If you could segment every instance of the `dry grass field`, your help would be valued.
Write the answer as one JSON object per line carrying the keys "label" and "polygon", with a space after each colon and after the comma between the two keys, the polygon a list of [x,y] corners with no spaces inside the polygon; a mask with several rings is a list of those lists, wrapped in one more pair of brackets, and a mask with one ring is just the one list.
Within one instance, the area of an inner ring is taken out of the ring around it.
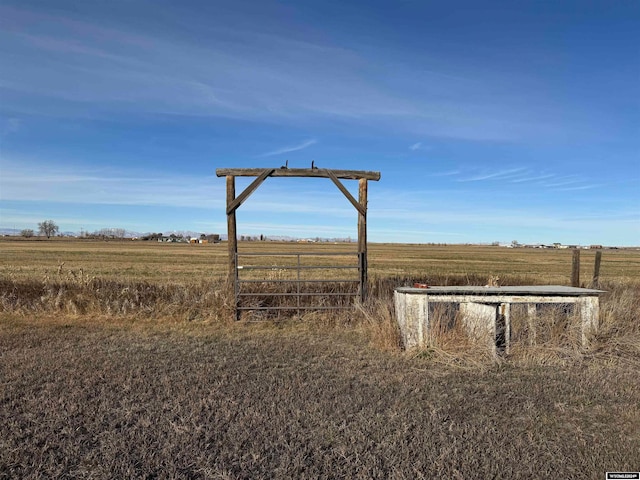
{"label": "dry grass field", "polygon": [[[227,243],[202,245],[130,241],[70,240],[66,239],[36,240],[8,239],[0,239],[0,276],[27,279],[55,275],[62,263],[64,271],[82,271],[87,275],[108,279],[165,282],[206,281],[219,279],[227,272]],[[482,276],[496,274],[508,279],[525,279],[537,283],[568,283],[571,273],[571,250],[513,249],[489,246],[459,246],[371,244],[369,248],[369,272],[371,277],[407,276],[412,278]],[[604,252],[601,269],[603,278],[623,282],[640,280],[640,249],[628,250],[608,250]],[[240,242],[239,252],[356,252],[356,244],[307,244],[271,242]],[[587,284],[592,276],[595,250],[582,250],[581,277]]]}
{"label": "dry grass field", "polygon": [[[567,341],[566,325],[555,311],[540,316],[541,335],[536,345],[516,341],[509,357],[496,359],[470,347],[457,331],[444,332],[438,343],[422,352],[401,352],[389,297],[394,286],[418,281],[434,284],[483,284],[490,275],[500,275],[503,284],[544,283],[569,284],[572,252],[464,246],[370,245],[371,303],[355,310],[259,322],[233,322],[232,303],[225,288],[226,245],[193,245],[132,242],[0,240],[0,478],[542,478],[603,478],[605,471],[639,471],[640,457],[640,250],[604,250],[600,284],[607,293],[602,297],[601,330],[587,350]],[[354,245],[285,245],[242,243],[241,251],[293,250],[318,251],[352,250]],[[591,281],[594,251],[582,251],[582,282]]]}

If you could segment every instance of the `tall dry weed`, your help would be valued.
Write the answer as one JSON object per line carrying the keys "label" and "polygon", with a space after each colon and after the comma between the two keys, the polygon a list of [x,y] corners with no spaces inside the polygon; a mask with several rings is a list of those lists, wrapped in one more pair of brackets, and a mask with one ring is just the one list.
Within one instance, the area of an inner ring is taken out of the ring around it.
{"label": "tall dry weed", "polygon": [[46,275],[40,279],[14,279],[10,277],[0,278],[0,311],[9,313],[27,315],[39,313],[73,316],[91,315],[169,318],[179,320],[207,320],[224,321],[232,318],[233,302],[223,281],[215,282],[167,283],[157,284],[144,281],[128,280],[117,281],[89,276],[82,271],[64,271],[61,265],[55,275]]}
{"label": "tall dry weed", "polygon": [[588,338],[587,344],[582,344],[581,319],[575,305],[538,305],[537,312],[533,317],[528,313],[525,306],[512,306],[511,326],[512,330],[510,358],[518,363],[533,364],[565,365],[593,358],[604,359],[615,362],[629,362],[640,365],[640,285],[627,283],[611,282],[599,286],[606,292],[601,296],[600,305],[599,325],[597,331]]}
{"label": "tall dry weed", "polygon": [[365,329],[374,345],[379,348],[386,351],[399,351],[402,345],[400,332],[398,324],[395,318],[394,308],[391,301],[379,299],[375,299],[364,305],[357,303],[356,305],[357,319]]}
{"label": "tall dry weed", "polygon": [[640,284],[607,283],[602,286],[607,291],[602,300],[601,304],[599,329],[593,340],[592,355],[599,357],[614,358],[618,360],[622,359],[636,363],[640,366]]}
{"label": "tall dry weed", "polygon": [[[113,280],[94,276],[82,269],[70,270],[60,264],[57,270],[40,278],[12,278],[10,274],[0,277],[0,311],[19,315],[46,314],[73,317],[85,316],[122,317],[184,321],[232,322],[235,316],[233,295],[225,280],[181,282],[151,282],[132,279]],[[508,358],[518,363],[531,364],[564,364],[594,358],[640,363],[640,283],[609,282],[600,285],[606,291],[601,300],[600,324],[587,349],[581,343],[580,321],[568,306],[539,306],[537,314],[531,317],[524,306],[513,306],[511,314],[511,346]],[[397,276],[372,278],[369,286],[370,298],[365,305],[356,304],[355,309],[329,310],[335,307],[349,307],[354,298],[338,294],[349,289],[347,284],[305,284],[315,295],[301,299],[300,307],[316,306],[327,309],[319,311],[299,309],[286,294],[295,293],[298,287],[294,282],[254,284],[250,286],[257,295],[245,298],[245,307],[278,307],[282,310],[260,310],[243,314],[243,319],[276,321],[285,326],[290,321],[307,323],[316,329],[359,328],[369,336],[373,345],[383,350],[400,352],[402,348],[392,300],[394,287],[421,282],[456,285],[479,284],[486,281],[486,277],[464,275],[432,278],[401,277]],[[485,346],[472,343],[462,327],[455,307],[436,305],[430,316],[430,335],[426,350],[411,353],[447,364],[472,365],[494,358]],[[503,280],[511,284],[528,283],[528,277]]]}
{"label": "tall dry weed", "polygon": [[[495,364],[496,359],[489,346],[476,344],[471,341],[463,330],[456,310],[444,305],[437,305],[430,313],[430,326],[427,344],[424,348],[413,349],[404,353],[409,356],[427,360],[431,363],[466,370],[484,369]],[[356,305],[358,317],[373,346],[383,351],[402,352],[403,348],[400,330],[396,318],[393,301],[389,299],[375,299],[370,301],[365,305]]]}

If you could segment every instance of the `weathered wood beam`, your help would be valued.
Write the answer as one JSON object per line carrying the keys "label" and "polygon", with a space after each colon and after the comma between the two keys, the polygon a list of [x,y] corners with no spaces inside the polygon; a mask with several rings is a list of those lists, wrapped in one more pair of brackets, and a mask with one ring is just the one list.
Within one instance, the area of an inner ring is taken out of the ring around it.
{"label": "weathered wood beam", "polygon": [[360,296],[362,302],[366,301],[368,293],[368,277],[367,273],[368,269],[367,248],[367,212],[368,194],[367,190],[368,182],[366,179],[359,179],[359,201],[358,203],[360,206],[358,218],[358,248],[361,258],[360,277],[361,289]]}
{"label": "weathered wood beam", "polygon": [[572,268],[571,283],[572,287],[580,287],[580,249],[574,249],[572,259]]}
{"label": "weathered wood beam", "polygon": [[[278,168],[269,176],[276,177],[309,177],[330,178],[328,169],[316,168],[310,169]],[[380,172],[370,171],[344,170],[330,170],[338,179],[348,179],[355,180],[364,179],[376,181],[380,180]],[[228,176],[249,177],[258,177],[267,169],[263,168],[220,168],[215,171],[218,177]]]}
{"label": "weathered wood beam", "polygon": [[227,215],[231,214],[234,211],[262,184],[266,178],[272,174],[276,169],[266,169],[237,197],[227,206]]}
{"label": "weathered wood beam", "polygon": [[[232,210],[231,213],[227,214],[228,238],[228,276],[231,288],[235,288],[234,286],[236,271],[235,265],[237,250],[237,236],[236,217],[235,210]],[[226,195],[227,205],[232,204],[235,199],[235,176],[226,176],[227,196]]]}
{"label": "weathered wood beam", "polygon": [[366,209],[357,201],[340,181],[333,171],[327,169],[327,173],[329,177],[338,188],[352,204],[358,211],[362,215],[366,215]]}

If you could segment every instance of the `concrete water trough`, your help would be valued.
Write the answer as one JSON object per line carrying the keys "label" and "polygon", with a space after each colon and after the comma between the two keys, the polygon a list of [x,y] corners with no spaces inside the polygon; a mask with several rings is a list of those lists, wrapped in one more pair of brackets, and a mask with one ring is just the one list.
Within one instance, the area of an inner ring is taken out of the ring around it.
{"label": "concrete water trough", "polygon": [[533,317],[539,304],[574,304],[580,320],[581,344],[586,345],[590,336],[597,330],[599,318],[599,295],[605,292],[600,290],[551,285],[553,286],[514,286],[492,287],[470,286],[431,286],[424,288],[403,287],[395,289],[394,298],[397,319],[405,348],[421,348],[429,345],[430,327],[429,306],[438,303],[448,303],[459,304],[459,309],[464,328],[470,337],[486,344],[496,352],[498,348],[508,353],[511,334],[510,312],[512,304],[526,304],[528,316]]}

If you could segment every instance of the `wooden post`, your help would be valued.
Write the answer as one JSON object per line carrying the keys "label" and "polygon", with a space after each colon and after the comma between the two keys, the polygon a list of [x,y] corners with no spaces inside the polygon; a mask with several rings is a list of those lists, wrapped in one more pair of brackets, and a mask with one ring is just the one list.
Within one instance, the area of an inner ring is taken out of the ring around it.
{"label": "wooden post", "polygon": [[595,258],[594,271],[592,281],[592,285],[597,288],[599,284],[600,266],[601,264],[602,252],[597,250]]}
{"label": "wooden post", "polygon": [[229,255],[228,262],[228,280],[235,289],[236,262],[237,246],[236,216],[235,209],[234,209],[229,212],[229,208],[233,203],[235,199],[235,177],[230,175],[226,177],[227,195],[227,205],[228,211],[227,215],[228,237],[228,251]]}
{"label": "wooden post", "polygon": [[367,192],[368,180],[362,177],[359,181],[359,203],[362,208],[358,213],[358,250],[360,258],[360,273],[361,291],[360,293],[361,301],[365,302],[367,295],[367,284],[368,280],[367,271],[367,225],[366,221],[367,203]]}
{"label": "wooden post", "polygon": [[572,266],[571,287],[580,287],[580,249],[574,249],[573,252],[572,262]]}

